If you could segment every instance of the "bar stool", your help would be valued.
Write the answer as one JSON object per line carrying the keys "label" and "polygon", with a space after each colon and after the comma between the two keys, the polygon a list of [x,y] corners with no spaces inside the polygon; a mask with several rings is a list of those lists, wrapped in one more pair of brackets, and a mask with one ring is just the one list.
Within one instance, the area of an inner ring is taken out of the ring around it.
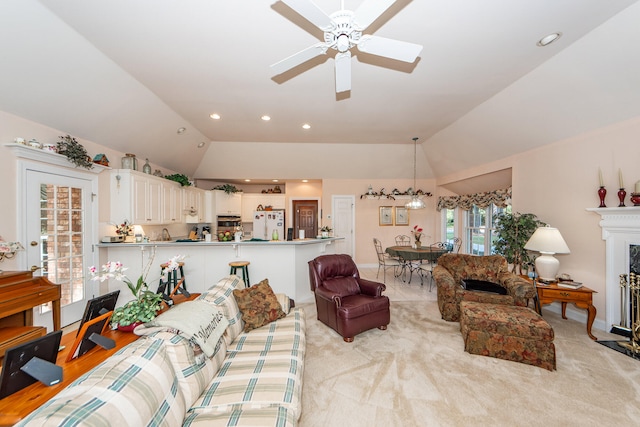
{"label": "bar stool", "polygon": [[[172,294],[179,285],[180,280],[182,279],[182,287],[186,292],[186,281],[183,270],[184,262],[178,262],[178,268],[172,271],[167,274],[167,281],[163,283],[163,278],[161,275],[159,282],[157,293],[161,293],[164,295],[168,295]],[[164,263],[160,265],[161,272],[168,267],[168,263]],[[178,278],[178,271],[181,274]]]}
{"label": "bar stool", "polygon": [[245,287],[251,287],[249,278],[248,265],[251,263],[248,261],[233,261],[229,262],[230,270],[230,274],[236,274],[237,269],[241,269],[242,273],[242,278],[245,284]]}

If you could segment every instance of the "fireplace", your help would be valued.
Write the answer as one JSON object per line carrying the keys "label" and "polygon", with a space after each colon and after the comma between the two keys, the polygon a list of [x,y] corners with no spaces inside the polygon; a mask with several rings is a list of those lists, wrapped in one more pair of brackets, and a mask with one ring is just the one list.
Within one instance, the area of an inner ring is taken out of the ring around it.
{"label": "fireplace", "polygon": [[629,338],[626,346],[627,350],[640,358],[640,308],[638,299],[640,283],[640,207],[619,207],[617,208],[603,208],[587,209],[601,215],[602,238],[606,243],[606,324],[612,327],[612,331]]}

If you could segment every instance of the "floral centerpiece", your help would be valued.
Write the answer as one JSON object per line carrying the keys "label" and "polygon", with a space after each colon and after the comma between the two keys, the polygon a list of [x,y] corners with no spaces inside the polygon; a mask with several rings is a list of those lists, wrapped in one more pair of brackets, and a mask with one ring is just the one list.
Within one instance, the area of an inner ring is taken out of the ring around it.
{"label": "floral centerpiece", "polygon": [[324,225],[326,226],[321,227],[320,231],[323,238],[329,237],[329,233],[332,231],[331,227]]}
{"label": "floral centerpiece", "polygon": [[422,228],[417,225],[416,224],[411,232],[413,234],[415,242],[416,247],[421,247],[421,238],[423,235],[423,228]]}
{"label": "floral centerpiece", "polygon": [[125,219],[121,224],[112,224],[114,225],[116,230],[115,231],[118,236],[123,236],[124,240],[127,241],[129,237],[129,236],[133,236],[134,228],[132,224],[130,224],[128,220]]}
{"label": "floral centerpiece", "polygon": [[[152,255],[149,260],[142,273],[135,284],[123,273],[128,269],[119,261],[114,262],[110,261],[101,267],[100,271],[94,266],[90,267],[89,271],[94,281],[103,281],[112,278],[124,282],[135,298],[123,306],[115,309],[111,317],[111,324],[115,328],[131,330],[139,324],[148,322],[155,318],[158,312],[161,308],[161,303],[163,299],[162,295],[149,290],[146,278],[154,258]],[[166,263],[167,267],[162,270],[162,276],[166,278],[169,273],[175,270],[179,267],[179,263],[185,256],[179,255],[172,258]]]}

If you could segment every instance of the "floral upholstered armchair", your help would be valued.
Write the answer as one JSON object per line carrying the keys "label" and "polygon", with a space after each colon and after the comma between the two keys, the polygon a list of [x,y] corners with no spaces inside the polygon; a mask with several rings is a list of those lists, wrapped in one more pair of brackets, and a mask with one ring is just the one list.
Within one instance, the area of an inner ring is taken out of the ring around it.
{"label": "floral upholstered armchair", "polygon": [[[433,270],[433,275],[437,288],[438,305],[443,319],[449,321],[460,321],[460,301],[462,300],[522,306],[527,306],[530,298],[534,298],[536,293],[534,286],[526,280],[508,271],[508,264],[505,258],[499,255],[481,256],[462,254],[444,254],[438,260],[438,264]],[[491,282],[498,285],[506,290],[505,295],[493,293],[473,291],[464,288],[461,281],[470,279]]]}

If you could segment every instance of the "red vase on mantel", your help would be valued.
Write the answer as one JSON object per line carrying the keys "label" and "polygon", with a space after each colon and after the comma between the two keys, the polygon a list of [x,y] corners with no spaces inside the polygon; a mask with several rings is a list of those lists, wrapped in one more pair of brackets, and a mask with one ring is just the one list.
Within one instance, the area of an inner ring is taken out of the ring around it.
{"label": "red vase on mantel", "polygon": [[604,186],[601,186],[598,190],[598,195],[600,200],[600,204],[599,207],[601,208],[606,208],[605,199],[607,192]]}
{"label": "red vase on mantel", "polygon": [[619,199],[619,203],[618,207],[625,207],[625,205],[624,201],[627,193],[626,192],[624,188],[620,188],[617,194]]}

